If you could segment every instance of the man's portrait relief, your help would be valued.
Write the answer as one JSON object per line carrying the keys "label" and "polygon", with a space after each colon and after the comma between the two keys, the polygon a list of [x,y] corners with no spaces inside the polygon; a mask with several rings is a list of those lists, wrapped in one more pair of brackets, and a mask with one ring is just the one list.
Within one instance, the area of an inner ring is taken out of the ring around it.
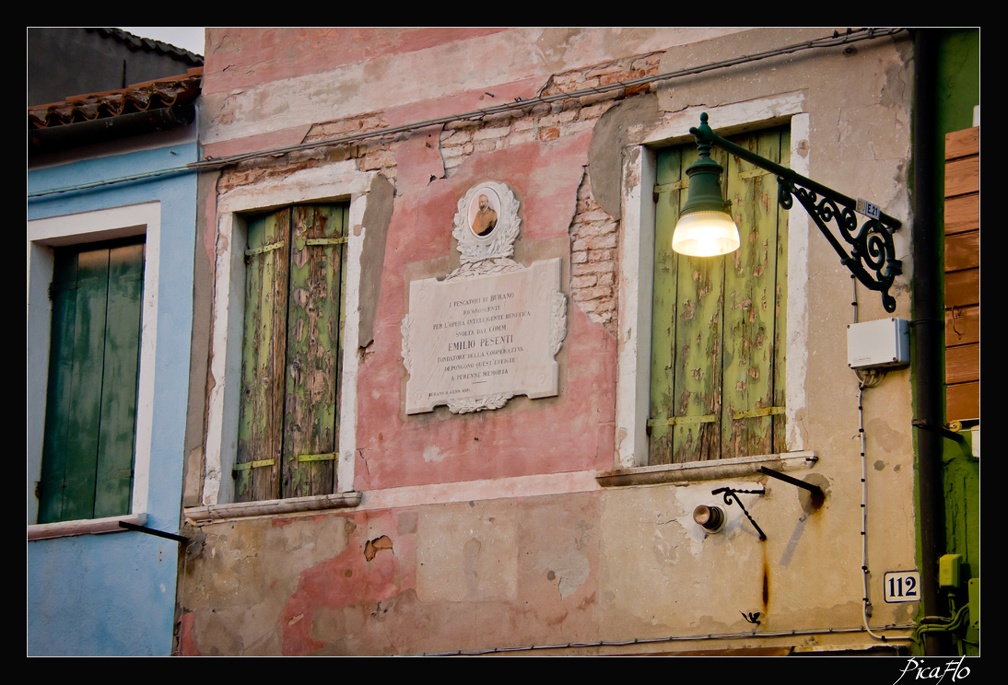
{"label": "man's portrait relief", "polygon": [[481,237],[488,236],[497,225],[500,202],[496,194],[491,189],[483,189],[471,200],[469,211],[470,227],[475,235]]}
{"label": "man's portrait relief", "polygon": [[520,205],[512,190],[506,184],[494,181],[484,181],[471,187],[457,202],[452,231],[462,264],[470,264],[492,259],[509,259],[513,254],[515,241],[520,233],[521,223],[519,212]]}

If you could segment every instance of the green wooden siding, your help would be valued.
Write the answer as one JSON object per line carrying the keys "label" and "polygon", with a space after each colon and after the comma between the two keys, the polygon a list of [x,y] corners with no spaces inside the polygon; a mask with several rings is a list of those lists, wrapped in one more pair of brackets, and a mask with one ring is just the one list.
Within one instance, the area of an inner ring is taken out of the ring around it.
{"label": "green wooden siding", "polygon": [[41,478],[39,486],[40,523],[129,514],[133,471],[143,283],[144,245],[140,240],[55,249],[54,253],[54,277],[51,285],[52,315],[49,374]]}
{"label": "green wooden siding", "polygon": [[347,206],[294,206],[249,221],[246,257],[246,301],[237,466],[235,470],[238,501],[250,501],[334,493],[336,486],[336,456],[338,444],[339,353],[341,348]]}
{"label": "green wooden siding", "polygon": [[[655,263],[652,320],[651,400],[648,427],[651,465],[772,453],[783,449],[787,241],[787,216],[778,206],[776,178],[752,165],[715,148],[711,154],[725,169],[723,184],[741,235],[741,249],[721,258],[697,258],[678,255],[671,250],[671,234],[687,196],[688,178],[685,171],[697,156],[695,144],[661,151],[657,157]],[[790,138],[785,128],[732,138],[734,142],[787,167]]]}

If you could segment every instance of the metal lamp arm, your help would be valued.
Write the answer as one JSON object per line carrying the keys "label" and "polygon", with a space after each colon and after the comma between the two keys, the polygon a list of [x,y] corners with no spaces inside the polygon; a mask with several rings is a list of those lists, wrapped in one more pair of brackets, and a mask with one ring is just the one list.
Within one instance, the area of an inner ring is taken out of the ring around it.
{"label": "metal lamp arm", "polygon": [[[778,182],[778,200],[783,209],[790,209],[796,197],[842,260],[841,261],[864,286],[881,293],[884,308],[889,312],[895,311],[896,301],[888,292],[898,274],[902,273],[901,261],[896,259],[892,233],[900,228],[902,222],[882,212],[873,204],[853,199],[760,156],[715,134],[707,124],[706,113],[701,118],[701,126],[689,129],[699,145],[704,144],[717,147],[776,175]],[[850,247],[849,253],[827,224],[835,220],[839,234]],[[858,225],[858,213],[865,217],[864,222]]]}

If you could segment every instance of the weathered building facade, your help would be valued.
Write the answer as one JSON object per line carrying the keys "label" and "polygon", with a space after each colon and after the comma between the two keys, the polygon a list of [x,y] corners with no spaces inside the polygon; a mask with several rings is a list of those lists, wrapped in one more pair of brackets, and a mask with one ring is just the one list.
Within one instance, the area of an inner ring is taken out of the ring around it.
{"label": "weathered building facade", "polygon": [[[235,29],[208,29],[200,133],[203,151],[183,514],[187,543],[180,558],[176,652],[184,654],[694,653],[909,652],[920,606],[913,392],[909,361],[856,373],[849,365],[847,338],[850,324],[912,318],[913,247],[911,189],[914,40],[911,32],[709,28]],[[699,259],[673,254],[668,239],[685,197],[701,112],[719,134],[850,197],[866,199],[903,224],[892,236],[901,269],[883,297],[857,281],[804,209],[780,207],[774,175],[720,155],[744,247],[728,257]]]}
{"label": "weathered building facade", "polygon": [[[33,58],[30,95],[61,92],[64,99],[28,103],[27,227],[27,393],[26,487],[27,541],[27,652],[29,656],[165,656],[172,653],[179,543],[179,511],[183,474],[183,445],[188,403],[197,173],[185,166],[199,159],[195,108],[202,76],[197,57],[160,45],[160,60],[145,54],[138,61],[161,78],[128,85],[100,80],[103,75],[130,73],[122,64],[129,49],[144,50],[134,36],[94,34],[83,29],[46,29],[36,45],[29,34],[29,53]],[[68,91],[64,71],[110,60],[113,67],[88,69],[92,92]],[[59,37],[76,48],[61,53]]]}

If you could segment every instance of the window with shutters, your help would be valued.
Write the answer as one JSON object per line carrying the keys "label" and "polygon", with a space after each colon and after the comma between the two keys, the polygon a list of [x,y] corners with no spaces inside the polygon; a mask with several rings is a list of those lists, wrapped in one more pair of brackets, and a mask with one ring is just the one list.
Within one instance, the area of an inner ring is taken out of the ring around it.
{"label": "window with shutters", "polygon": [[[695,143],[659,151],[656,158],[654,271],[653,282],[650,403],[647,424],[648,464],[654,465],[770,454],[784,450],[785,343],[786,339],[787,212],[777,204],[777,179],[771,174],[714,148],[712,155],[725,169],[722,182],[741,236],[740,250],[720,258],[685,257],[671,250],[671,235],[687,195],[686,169],[698,157]],[[732,141],[784,166],[789,166],[790,135],[786,127],[731,137]]]}
{"label": "window with shutters", "polygon": [[52,311],[41,474],[36,490],[39,502],[38,524],[123,515],[130,512],[134,459],[144,266],[144,243],[143,237],[53,249],[53,276],[49,289]]}
{"label": "window with shutters", "polygon": [[245,258],[245,307],[242,345],[237,454],[233,472],[236,502],[244,502],[329,494],[337,491],[340,383],[346,267],[347,205],[299,205],[248,218]]}

